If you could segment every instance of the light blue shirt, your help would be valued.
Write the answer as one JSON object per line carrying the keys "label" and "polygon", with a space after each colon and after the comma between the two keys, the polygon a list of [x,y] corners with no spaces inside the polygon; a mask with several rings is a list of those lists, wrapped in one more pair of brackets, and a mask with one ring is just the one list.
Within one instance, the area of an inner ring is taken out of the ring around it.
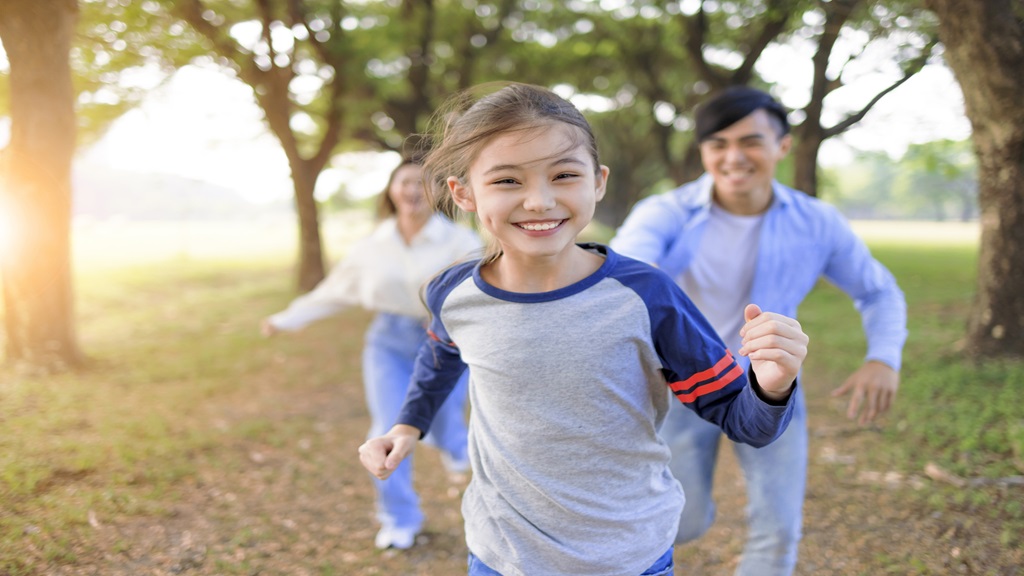
{"label": "light blue shirt", "polygon": [[[817,199],[773,181],[773,201],[765,215],[760,234],[755,273],[749,299],[764,310],[795,318],[800,304],[822,276],[849,295],[861,316],[867,343],[866,360],[878,360],[899,371],[903,346],[907,336],[905,298],[889,270],[874,258],[837,209]],[[710,175],[705,175],[670,192],[649,197],[637,203],[609,245],[618,252],[656,265],[676,279],[692,262],[710,213],[713,181]]]}

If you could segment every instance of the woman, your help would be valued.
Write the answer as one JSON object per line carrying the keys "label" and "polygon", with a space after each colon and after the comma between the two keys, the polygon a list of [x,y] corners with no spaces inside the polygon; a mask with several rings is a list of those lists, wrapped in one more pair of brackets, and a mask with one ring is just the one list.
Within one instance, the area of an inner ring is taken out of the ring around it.
{"label": "woman", "polygon": [[[377,313],[366,334],[363,356],[363,376],[367,403],[372,423],[367,437],[378,436],[386,432],[394,422],[405,398],[417,352],[426,339],[427,311],[420,298],[420,288],[438,272],[457,260],[480,248],[480,241],[474,233],[433,212],[425,196],[421,178],[421,168],[416,160],[405,159],[393,172],[378,202],[378,224],[371,234],[354,245],[348,254],[314,290],[297,298],[283,311],[268,317],[262,323],[263,335],[271,336],[280,331],[297,331],[317,320],[334,315],[352,306],[359,306]],[[377,515],[381,528],[375,539],[376,548],[406,549],[412,546],[422,526],[423,516],[413,484],[411,463],[405,462],[387,483],[374,479],[377,496]],[[425,440],[440,449],[442,459],[450,473],[464,473],[469,469],[464,411],[466,386],[463,378],[456,391],[442,406],[438,422]]]}

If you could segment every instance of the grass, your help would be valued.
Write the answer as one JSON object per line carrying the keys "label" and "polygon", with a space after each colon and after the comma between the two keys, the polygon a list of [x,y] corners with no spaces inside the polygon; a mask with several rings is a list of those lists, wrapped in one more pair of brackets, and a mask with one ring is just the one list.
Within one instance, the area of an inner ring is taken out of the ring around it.
{"label": "grass", "polygon": [[[919,471],[928,460],[963,476],[1001,477],[1024,473],[1024,404],[1019,402],[1019,382],[1024,381],[1024,363],[1009,361],[990,361],[976,364],[964,358],[959,351],[974,288],[976,256],[973,246],[938,246],[879,243],[872,245],[874,254],[894,272],[907,298],[909,336],[905,349],[901,385],[893,416],[897,422],[888,429],[893,459]],[[858,317],[846,296],[831,286],[822,285],[810,296],[800,310],[801,321],[812,338],[812,347],[828,351],[828,356],[808,363],[838,378],[859,364],[864,345]]]}
{"label": "grass", "polygon": [[[160,259],[79,268],[76,280],[80,340],[92,360],[83,371],[39,379],[0,372],[0,575],[31,574],[32,558],[58,564],[72,563],[87,543],[91,517],[171,514],[168,506],[182,482],[191,482],[198,461],[235,439],[257,439],[269,446],[280,445],[289,430],[253,414],[228,430],[203,407],[211,403],[244,405],[248,380],[275,363],[274,355],[256,354],[258,318],[284,305],[291,296],[290,254],[262,255],[244,251],[246,238],[235,238],[242,255],[225,259],[221,252],[209,258],[168,252]],[[890,469],[918,475],[929,461],[965,478],[1000,478],[1024,473],[1024,403],[1019,401],[1024,365],[1015,362],[969,363],[957,352],[973,291],[976,261],[975,246],[968,237],[927,242],[880,236],[871,240],[873,251],[896,275],[908,299],[910,330],[898,399],[870,459]],[[807,369],[836,382],[860,363],[864,347],[858,317],[846,296],[822,283],[800,309],[801,320],[813,343]],[[936,510],[955,508],[975,512],[979,522],[998,527],[1004,546],[1019,546],[1024,540],[1024,513],[1019,489],[984,486],[960,488],[938,484],[918,496]],[[246,454],[218,453],[220,467],[239,466]],[[275,370],[293,370],[313,384],[324,375],[300,373],[302,366],[283,365]],[[260,537],[242,530],[235,537],[241,541]],[[361,334],[352,334],[351,350],[357,350]]]}
{"label": "grass", "polygon": [[[1017,361],[988,361],[977,364],[965,358],[960,351],[974,290],[977,261],[975,243],[946,237],[931,243],[883,235],[869,240],[873,253],[895,274],[907,298],[909,333],[897,399],[876,448],[867,455],[874,466],[919,476],[930,462],[962,478],[982,482],[1024,474],[1024,404],[1020,400],[1024,363]],[[801,323],[812,339],[808,369],[825,375],[837,382],[860,363],[865,344],[858,317],[845,295],[831,285],[821,284],[800,308]],[[1001,527],[1000,540],[1007,546],[1024,546],[1024,508],[1021,504],[1021,489],[995,483],[963,487],[938,482],[916,495],[937,512],[954,509],[975,515],[982,522]],[[816,357],[814,350],[827,351]]]}
{"label": "grass", "polygon": [[268,359],[249,353],[257,338],[255,310],[268,310],[280,304],[283,293],[281,268],[260,263],[180,262],[172,267],[165,264],[127,268],[96,275],[81,274],[78,279],[81,341],[92,359],[83,371],[44,378],[26,378],[5,372],[0,380],[0,417],[6,433],[0,436],[0,498],[4,503],[0,517],[0,573],[17,572],[18,544],[25,534],[44,557],[67,562],[73,559],[71,540],[46,536],[73,533],[87,526],[90,512],[102,517],[117,514],[161,514],[166,495],[194,471],[192,456],[217,445],[223,436],[204,424],[201,407],[205,400],[240,394],[246,375],[265,367]]}

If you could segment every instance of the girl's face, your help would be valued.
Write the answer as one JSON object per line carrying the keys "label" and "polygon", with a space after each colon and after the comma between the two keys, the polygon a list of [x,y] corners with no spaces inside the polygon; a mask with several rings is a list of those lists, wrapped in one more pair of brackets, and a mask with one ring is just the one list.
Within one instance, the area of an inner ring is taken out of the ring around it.
{"label": "girl's face", "polygon": [[431,208],[426,200],[421,177],[421,167],[414,164],[407,164],[400,167],[393,177],[388,193],[394,205],[399,216],[425,216],[430,214]]}
{"label": "girl's face", "polygon": [[608,171],[603,165],[596,171],[591,155],[583,145],[573,146],[573,127],[564,123],[555,122],[535,128],[498,135],[485,145],[469,168],[466,183],[452,177],[447,180],[456,204],[463,210],[476,213],[481,224],[500,244],[506,257],[555,261],[573,251],[577,236],[592,219],[596,204],[604,195]]}

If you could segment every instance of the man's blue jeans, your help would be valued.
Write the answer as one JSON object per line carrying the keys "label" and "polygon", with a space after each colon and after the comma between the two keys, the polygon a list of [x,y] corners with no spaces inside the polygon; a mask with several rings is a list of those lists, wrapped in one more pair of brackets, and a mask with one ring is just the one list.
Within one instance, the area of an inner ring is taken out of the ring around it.
{"label": "man's blue jeans", "polygon": [[[735,572],[736,576],[790,576],[795,569],[802,522],[802,507],[805,490],[807,466],[807,442],[806,411],[802,389],[798,389],[792,420],[784,434],[773,443],[760,449],[748,445],[732,443],[745,478],[748,498],[747,514],[748,534],[741,560]],[[677,544],[693,540],[704,534],[715,521],[715,505],[712,499],[712,484],[722,431],[717,426],[701,419],[693,411],[674,401],[660,433],[672,451],[671,471],[683,486],[686,501],[676,540]]]}
{"label": "man's blue jeans", "polygon": [[[406,396],[417,352],[427,336],[422,320],[398,315],[380,313],[372,322],[366,334],[362,368],[367,406],[372,420],[368,438],[383,435],[393,426]],[[413,484],[413,458],[404,460],[386,481],[373,478],[377,494],[377,517],[382,526],[419,530],[423,522],[423,516]],[[467,387],[467,372],[439,411],[424,441],[447,453],[454,460],[467,461],[467,430],[464,411]]]}
{"label": "man's blue jeans", "polygon": [[[673,548],[670,547],[668,551],[659,558],[650,568],[643,572],[640,576],[672,576],[674,567],[673,556]],[[503,576],[485,564],[471,552],[468,554],[468,576]]]}

